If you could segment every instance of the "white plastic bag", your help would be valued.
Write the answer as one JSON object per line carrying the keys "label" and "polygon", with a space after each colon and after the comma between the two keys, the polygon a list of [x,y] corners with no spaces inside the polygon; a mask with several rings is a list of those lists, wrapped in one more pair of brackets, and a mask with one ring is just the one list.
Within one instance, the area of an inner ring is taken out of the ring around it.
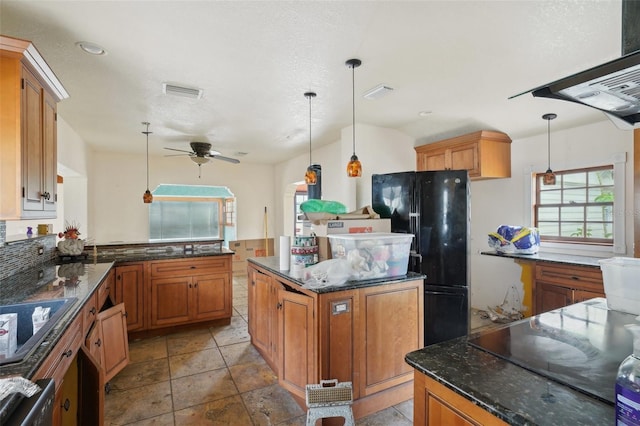
{"label": "white plastic bag", "polygon": [[316,264],[305,269],[303,279],[304,284],[303,287],[308,288],[319,288],[342,285],[348,281],[353,274],[349,261],[345,259],[329,259]]}

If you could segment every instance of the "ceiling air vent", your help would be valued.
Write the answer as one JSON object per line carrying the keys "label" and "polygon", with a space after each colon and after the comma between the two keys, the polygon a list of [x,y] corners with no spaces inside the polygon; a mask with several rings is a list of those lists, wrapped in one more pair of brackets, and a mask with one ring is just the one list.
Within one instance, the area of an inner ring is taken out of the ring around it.
{"label": "ceiling air vent", "polygon": [[202,89],[176,85],[176,84],[167,83],[163,83],[163,94],[170,95],[186,97],[196,99],[202,98],[203,93]]}

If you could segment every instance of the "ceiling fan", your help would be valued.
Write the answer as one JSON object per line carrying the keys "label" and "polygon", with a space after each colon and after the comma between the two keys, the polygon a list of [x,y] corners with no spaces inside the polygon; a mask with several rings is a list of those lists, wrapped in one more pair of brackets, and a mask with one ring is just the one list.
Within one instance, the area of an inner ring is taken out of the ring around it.
{"label": "ceiling fan", "polygon": [[181,152],[184,154],[175,154],[175,156],[179,156],[188,155],[192,161],[200,166],[207,163],[212,159],[216,159],[226,161],[237,165],[240,161],[238,159],[222,156],[219,152],[211,150],[211,144],[206,142],[190,142],[190,144],[192,151],[164,147],[166,148],[164,149]]}

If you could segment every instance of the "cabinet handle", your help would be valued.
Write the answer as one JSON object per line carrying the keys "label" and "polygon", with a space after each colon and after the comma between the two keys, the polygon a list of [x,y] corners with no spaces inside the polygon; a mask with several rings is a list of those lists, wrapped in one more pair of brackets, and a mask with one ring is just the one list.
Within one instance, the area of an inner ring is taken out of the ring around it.
{"label": "cabinet handle", "polygon": [[41,198],[44,198],[46,200],[50,200],[51,194],[48,192],[44,192],[40,194]]}
{"label": "cabinet handle", "polygon": [[62,357],[71,357],[73,355],[73,351],[70,349],[65,352],[63,352]]}
{"label": "cabinet handle", "polygon": [[61,407],[66,411],[69,411],[70,407],[70,401],[67,397],[62,405],[61,403]]}
{"label": "cabinet handle", "polygon": [[571,276],[571,279],[574,280],[579,281],[580,279],[580,277],[576,276]]}
{"label": "cabinet handle", "polygon": [[92,307],[90,311],[91,314],[94,315],[96,314],[96,308],[94,307]]}
{"label": "cabinet handle", "polygon": [[101,347],[101,339],[98,339],[95,343],[96,346]]}
{"label": "cabinet handle", "polygon": [[190,265],[190,269],[196,269],[197,267],[192,265],[191,267]]}
{"label": "cabinet handle", "polygon": [[198,287],[198,283],[195,283],[194,286],[194,288],[197,288]]}
{"label": "cabinet handle", "polygon": [[283,306],[282,303],[278,302],[276,306],[278,310],[279,309],[282,309]]}

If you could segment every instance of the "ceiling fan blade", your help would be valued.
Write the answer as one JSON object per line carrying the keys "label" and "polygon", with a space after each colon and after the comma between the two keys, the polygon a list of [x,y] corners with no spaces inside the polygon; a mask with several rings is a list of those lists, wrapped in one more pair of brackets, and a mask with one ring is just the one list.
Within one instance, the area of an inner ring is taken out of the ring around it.
{"label": "ceiling fan blade", "polygon": [[212,155],[209,157],[216,159],[226,161],[231,163],[236,164],[240,163],[240,161],[234,158],[227,157],[219,155]]}
{"label": "ceiling fan blade", "polygon": [[163,155],[166,157],[183,156],[192,156],[192,154],[190,153],[186,153],[182,154],[177,154]]}
{"label": "ceiling fan blade", "polygon": [[189,154],[192,154],[192,151],[190,151],[179,149],[165,147],[164,149],[169,150],[175,151],[182,152]]}

